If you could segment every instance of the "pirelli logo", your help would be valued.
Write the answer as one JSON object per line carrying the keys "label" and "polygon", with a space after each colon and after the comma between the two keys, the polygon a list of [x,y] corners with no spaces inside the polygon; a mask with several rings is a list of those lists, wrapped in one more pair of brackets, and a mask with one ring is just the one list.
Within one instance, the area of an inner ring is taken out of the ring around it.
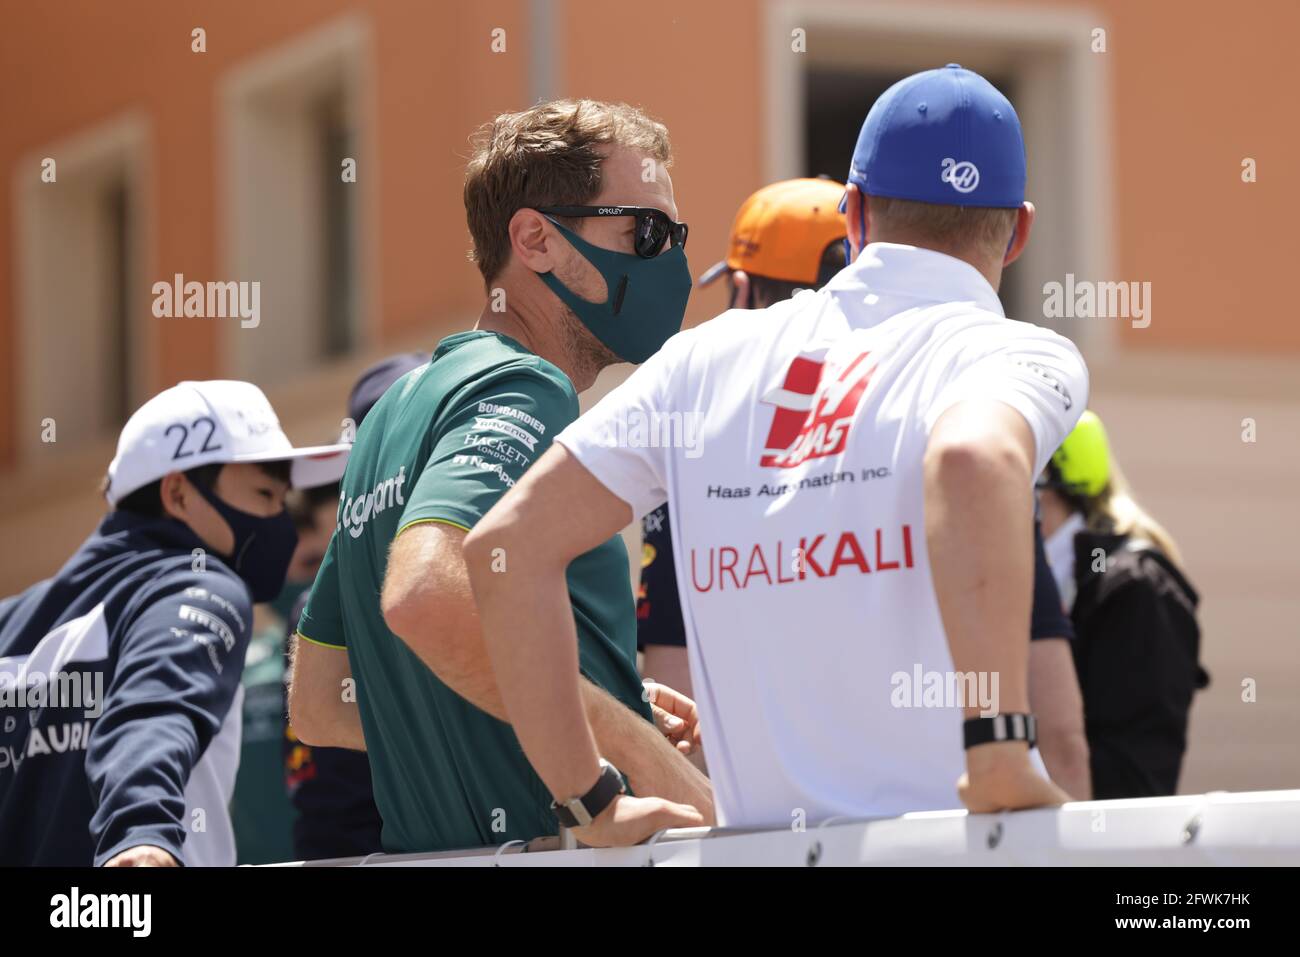
{"label": "pirelli logo", "polygon": [[186,604],[182,604],[179,609],[178,616],[181,620],[195,624],[204,630],[209,631],[219,637],[228,652],[234,647],[236,639],[234,634],[224,620],[208,611]]}

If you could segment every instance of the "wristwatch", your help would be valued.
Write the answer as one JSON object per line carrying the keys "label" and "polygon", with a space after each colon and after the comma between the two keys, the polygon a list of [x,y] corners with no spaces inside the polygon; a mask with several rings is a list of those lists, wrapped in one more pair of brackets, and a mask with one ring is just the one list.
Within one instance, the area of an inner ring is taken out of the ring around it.
{"label": "wristwatch", "polygon": [[588,826],[610,804],[617,795],[625,793],[626,789],[621,774],[614,765],[602,758],[600,762],[601,772],[594,786],[583,795],[563,802],[552,801],[551,808],[562,826],[572,828]]}
{"label": "wristwatch", "polygon": [[987,717],[979,717],[968,719],[963,723],[964,741],[964,748],[968,750],[973,747],[983,744],[1005,741],[1026,741],[1031,750],[1036,746],[1036,719],[1032,714],[1016,713],[1008,713]]}

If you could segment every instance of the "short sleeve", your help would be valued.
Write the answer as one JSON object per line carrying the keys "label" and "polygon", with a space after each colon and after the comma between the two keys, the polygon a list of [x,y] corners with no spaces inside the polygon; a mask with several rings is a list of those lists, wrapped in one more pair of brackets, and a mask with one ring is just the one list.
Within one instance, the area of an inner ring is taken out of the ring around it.
{"label": "short sleeve", "polygon": [[327,548],[326,553],[311,589],[309,598],[298,623],[297,631],[302,637],[315,644],[341,649],[346,647],[346,639],[342,621],[337,559],[338,543],[338,530],[336,529]]}
{"label": "short sleeve", "polygon": [[[1038,474],[1074,426],[1087,405],[1089,386],[1087,369],[1076,347],[1068,339],[1046,330],[1008,320],[1013,325],[1002,333],[1003,339],[1000,345],[964,366],[942,390],[927,411],[926,428],[928,433],[943,413],[959,402],[980,399],[998,400],[1017,410],[1029,425],[1035,440],[1034,475]],[[987,335],[987,329],[980,329],[980,335]]]}
{"label": "short sleeve", "polygon": [[[567,449],[608,489],[631,506],[634,515],[647,515],[667,501],[667,459],[671,443],[647,440],[653,432],[661,427],[664,415],[689,414],[681,409],[676,385],[683,371],[681,363],[689,347],[694,329],[673,336],[661,350],[644,363],[625,381],[557,437],[556,441]],[[646,441],[637,441],[638,434],[647,437]]]}
{"label": "short sleeve", "polygon": [[549,446],[556,433],[577,417],[577,395],[563,383],[539,370],[521,370],[469,392],[440,424],[438,437],[427,462],[410,492],[399,525],[399,531],[414,524],[435,521],[470,530],[521,477]]}

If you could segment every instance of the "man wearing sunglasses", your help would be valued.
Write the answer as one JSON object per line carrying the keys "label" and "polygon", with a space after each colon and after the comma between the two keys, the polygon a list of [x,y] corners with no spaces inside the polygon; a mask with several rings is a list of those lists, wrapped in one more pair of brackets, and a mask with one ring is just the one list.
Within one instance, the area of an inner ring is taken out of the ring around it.
{"label": "man wearing sunglasses", "polygon": [[[667,129],[632,107],[587,101],[551,101],[486,125],[467,168],[464,195],[474,257],[488,297],[474,330],[443,338],[427,364],[402,376],[373,407],[358,432],[341,488],[338,523],[300,623],[290,700],[291,720],[299,739],[308,744],[368,750],[385,851],[436,851],[532,839],[587,820],[597,804],[559,808],[527,762],[501,700],[483,642],[461,552],[462,538],[578,415],[578,397],[610,363],[644,361],[680,328],[691,285],[668,167],[671,156]],[[661,827],[712,821],[709,783],[684,756],[695,736],[693,704],[658,685],[644,688],[637,671],[634,608],[623,541],[616,533],[575,558],[567,570],[564,606],[573,608],[581,651],[572,661],[590,723],[613,770],[601,780],[649,797],[648,817]],[[530,559],[523,549],[493,556],[502,574]],[[355,680],[355,698],[339,694]]]}
{"label": "man wearing sunglasses", "polygon": [[[1035,727],[1028,686],[1033,479],[1087,406],[1088,374],[1077,349],[1061,335],[1005,317],[996,292],[1005,267],[1018,258],[1030,236],[1035,208],[1025,200],[1026,158],[1019,121],[1010,102],[983,77],[951,64],[901,79],[877,100],[861,129],[843,198],[851,262],[824,287],[754,313],[734,311],[680,334],[563,434],[529,473],[467,537],[463,549],[497,683],[531,762],[559,802],[593,792],[604,778],[600,743],[588,725],[569,664],[580,654],[561,583],[570,558],[667,501],[672,511],[691,668],[706,736],[720,825],[745,829],[964,806],[977,813],[1054,805],[1069,798],[1034,765]],[[704,416],[695,448],[608,443],[612,422],[664,411]],[[654,811],[636,797],[617,794],[577,837],[591,844],[634,844],[655,831]],[[489,569],[493,550],[527,555],[502,575]]]}
{"label": "man wearing sunglasses", "polygon": [[632,238],[632,251],[643,259],[654,259],[665,249],[665,241],[674,246],[685,247],[688,230],[687,224],[675,222],[662,210],[654,207],[573,205],[575,206],[540,206],[537,211],[549,217],[580,218],[629,218],[633,221]]}

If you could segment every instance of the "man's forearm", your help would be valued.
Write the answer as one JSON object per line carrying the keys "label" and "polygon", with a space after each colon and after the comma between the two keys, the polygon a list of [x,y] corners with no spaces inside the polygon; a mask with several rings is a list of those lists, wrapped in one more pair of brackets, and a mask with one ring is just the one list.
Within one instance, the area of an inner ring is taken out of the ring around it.
{"label": "man's forearm", "polygon": [[[600,746],[587,714],[578,674],[577,635],[565,570],[575,558],[600,545],[632,519],[631,508],[597,480],[561,445],[551,447],[463,541],[463,556],[471,581],[488,656],[518,739],[532,765],[554,795],[560,798],[584,793],[597,780]],[[492,555],[509,555],[510,572],[494,573]],[[631,808],[655,806],[633,802]]]}
{"label": "man's forearm", "polygon": [[367,750],[355,695],[348,701],[343,693],[344,682],[352,680],[345,653],[340,650],[313,647],[298,634],[291,638],[290,680],[288,690],[288,700],[290,724],[299,740],[308,746],[321,747],[337,747],[360,751]]}
{"label": "man's forearm", "polygon": [[[924,497],[927,545],[936,595],[955,671],[998,677],[993,710],[1003,714],[1028,711],[1028,639],[1033,560],[1030,495],[1034,440],[1024,419],[1010,407],[996,401],[978,400],[958,403],[942,415],[933,430],[924,463]],[[968,809],[979,812],[1057,804],[1070,797],[1033,769],[1024,741],[998,741],[966,750],[966,775],[958,788]],[[965,702],[966,718],[982,713],[983,703]]]}
{"label": "man's forearm", "polygon": [[367,750],[357,704],[343,701],[341,693],[336,696],[328,691],[316,691],[317,700],[312,703],[313,715],[309,720],[303,720],[303,693],[295,690],[295,683],[290,683],[290,725],[299,741],[310,747],[330,747],[361,751]]}
{"label": "man's forearm", "polygon": [[1092,800],[1092,790],[1090,764],[1090,752],[1086,738],[1082,733],[1049,729],[1044,732],[1040,721],[1038,744],[1039,751],[1051,779],[1075,801]]}
{"label": "man's forearm", "polygon": [[[708,809],[699,803],[708,792],[708,781],[691,762],[671,745],[653,723],[584,677],[580,684],[583,707],[601,755],[616,765],[628,778],[633,790],[641,796],[652,795],[694,805],[709,817]],[[422,656],[442,681],[475,706],[501,720],[509,722],[480,630],[476,627],[473,634],[452,636],[440,628],[434,647],[432,632],[428,641],[412,643],[425,645]]]}
{"label": "man's forearm", "polygon": [[[464,633],[454,634],[443,623],[424,636],[406,639],[440,680],[459,695],[481,710],[502,721],[509,721],[476,616],[465,616]],[[621,730],[626,727],[618,713],[605,705],[606,701],[634,718],[638,717],[584,677],[581,684],[584,707],[594,732],[599,736],[597,721],[616,724]]]}
{"label": "man's forearm", "polygon": [[1069,642],[1059,637],[1031,641],[1029,657],[1029,695],[1031,708],[1037,719],[1039,750],[1052,780],[1076,800],[1090,800],[1092,795],[1089,749],[1086,736],[1081,695]]}
{"label": "man's forearm", "polygon": [[638,796],[655,796],[696,807],[709,825],[713,823],[712,789],[707,777],[690,760],[674,747],[655,725],[594,685],[587,685],[591,692],[584,695],[586,712],[602,756],[616,765],[627,777],[632,790]]}
{"label": "man's forearm", "polygon": [[437,576],[423,588],[408,588],[410,605],[387,609],[385,615],[395,632],[442,682],[474,706],[500,720],[509,721],[482,634],[482,626],[461,553],[464,533],[439,526],[409,530],[397,538],[387,574],[398,581],[422,578],[417,569],[437,571]]}
{"label": "man's forearm", "polygon": [[[925,482],[926,533],[936,595],[956,672],[997,674],[999,680],[997,710],[1004,712],[1026,712],[1029,706],[1027,684],[1028,630],[1032,576],[1032,520],[1027,475],[1019,473],[1014,462],[996,453],[986,456],[969,447],[957,447],[927,459]],[[967,707],[967,718],[979,713],[978,707]]]}
{"label": "man's forearm", "polygon": [[317,746],[339,748],[363,752],[367,750],[362,725],[355,705],[344,704],[335,715],[335,719],[326,728],[326,740]]}
{"label": "man's forearm", "polygon": [[[480,614],[485,648],[502,702],[509,701],[505,715],[533,767],[552,794],[561,799],[586,793],[599,777],[599,750],[585,712],[579,666],[577,634],[565,578],[565,564],[557,561],[520,567],[516,555],[529,551],[522,539],[503,538],[492,543],[511,556],[511,574],[476,574],[475,563],[488,563],[471,548],[476,532],[466,539],[465,553]],[[518,640],[526,634],[531,640]]]}

